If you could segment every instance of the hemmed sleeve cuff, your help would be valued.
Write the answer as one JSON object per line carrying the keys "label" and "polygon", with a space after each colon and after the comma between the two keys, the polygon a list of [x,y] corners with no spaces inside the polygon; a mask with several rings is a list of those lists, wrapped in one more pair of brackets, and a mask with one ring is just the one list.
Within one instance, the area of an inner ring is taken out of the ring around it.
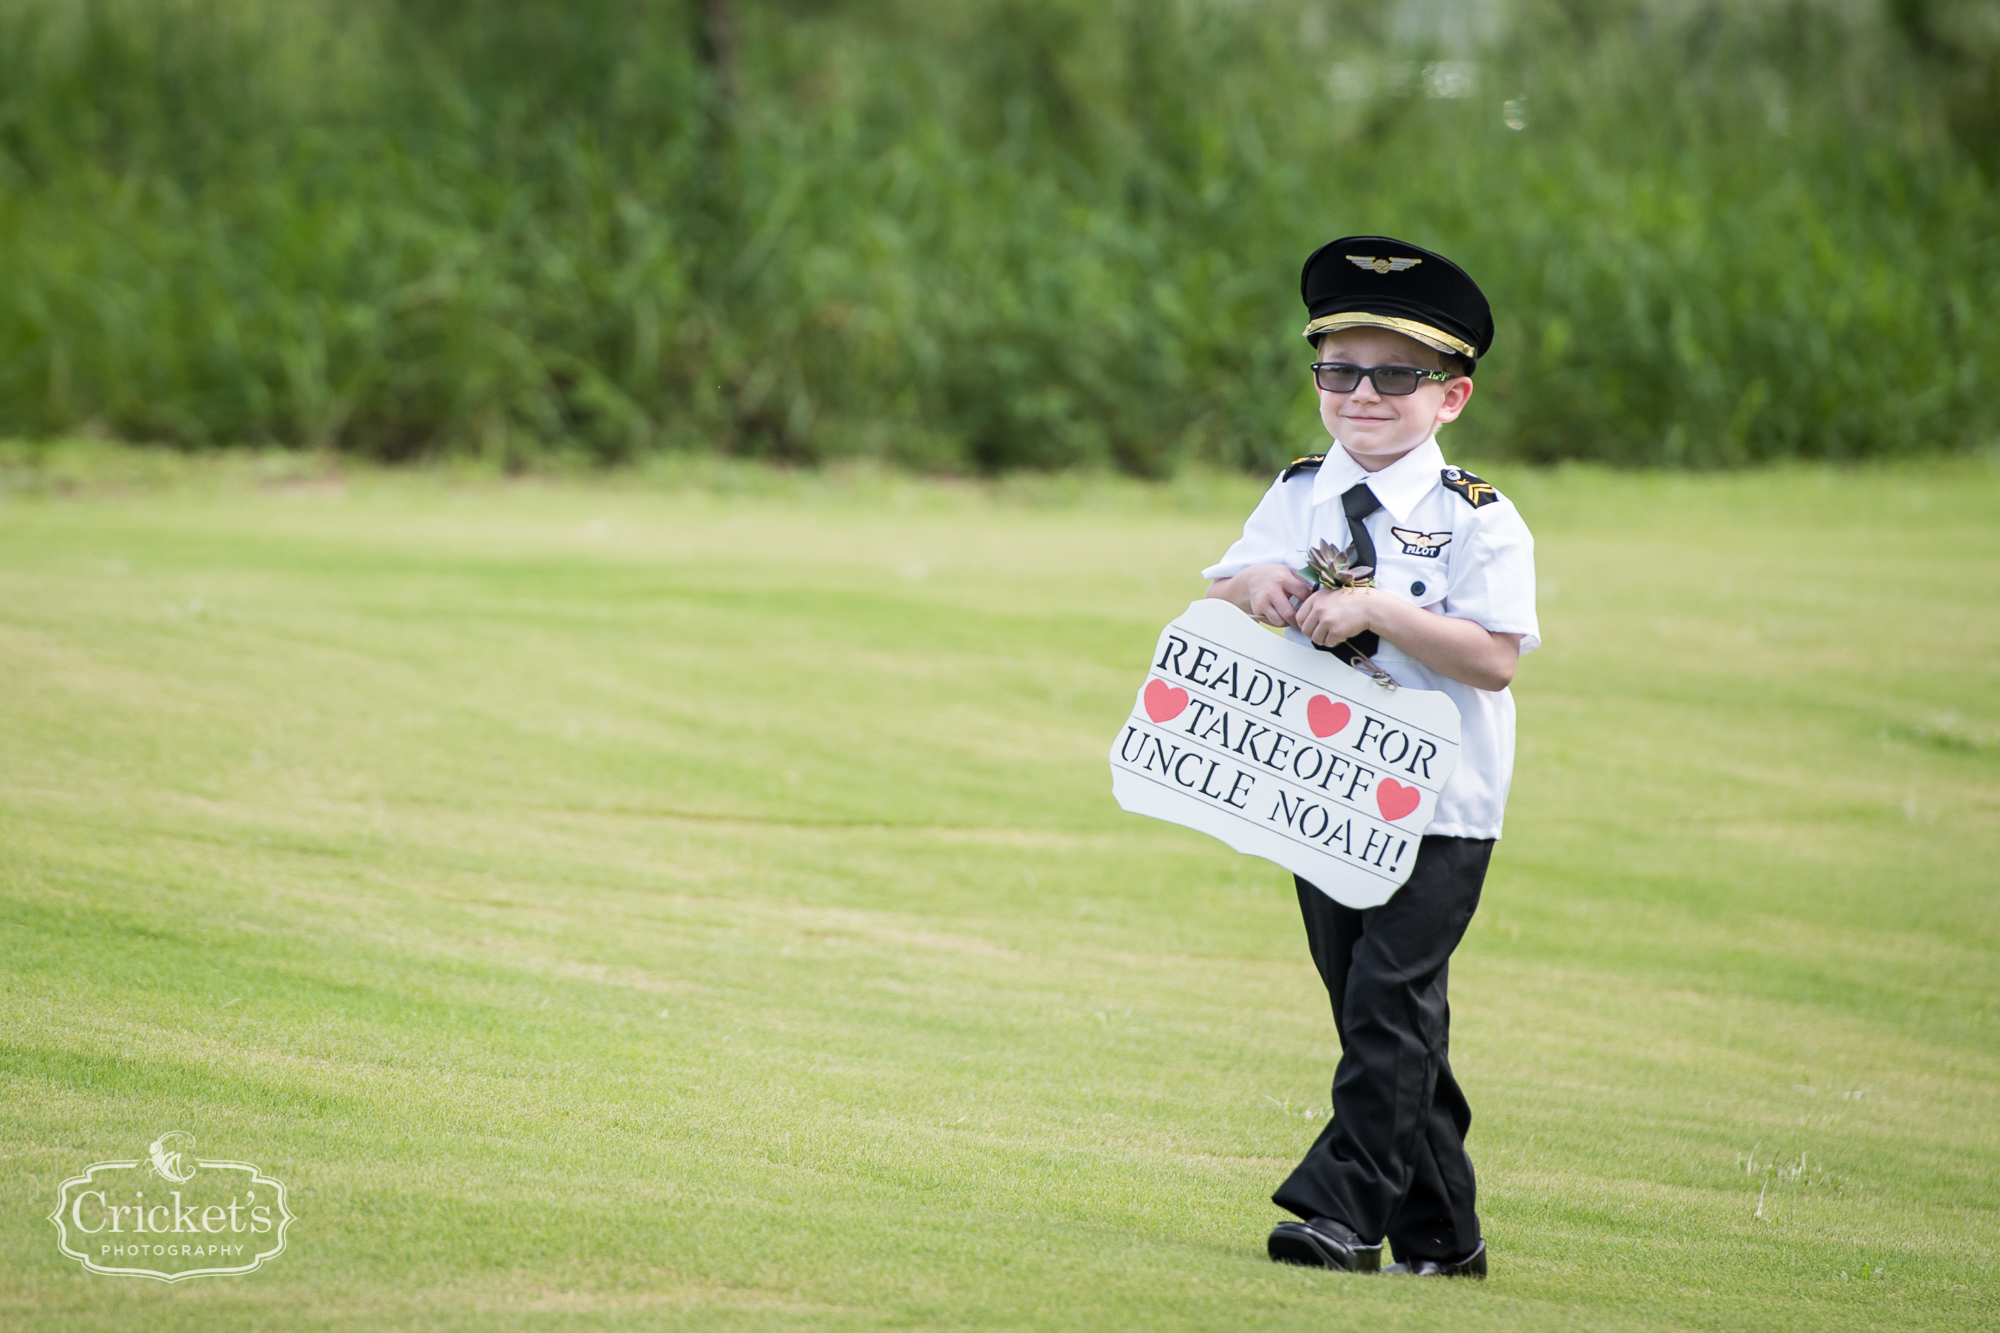
{"label": "hemmed sleeve cuff", "polygon": [[1264,550],[1245,555],[1225,553],[1225,558],[1201,571],[1201,577],[1210,580],[1233,577],[1252,567],[1260,565],[1278,565],[1289,569],[1295,567],[1288,560],[1286,551],[1280,550]]}
{"label": "hemmed sleeve cuff", "polygon": [[1491,633],[1516,634],[1521,636],[1519,652],[1523,656],[1541,647],[1542,641],[1536,629],[1503,624],[1491,624],[1469,615],[1439,612],[1447,617],[1468,620]]}
{"label": "hemmed sleeve cuff", "polygon": [[1499,841],[1502,836],[1502,825],[1497,824],[1490,827],[1477,827],[1470,825],[1455,823],[1434,823],[1426,828],[1424,836],[1440,836]]}

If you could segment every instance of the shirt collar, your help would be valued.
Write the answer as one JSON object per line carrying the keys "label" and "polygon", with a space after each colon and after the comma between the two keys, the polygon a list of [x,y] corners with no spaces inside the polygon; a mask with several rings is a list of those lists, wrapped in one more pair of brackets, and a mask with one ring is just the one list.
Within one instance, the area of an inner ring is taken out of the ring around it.
{"label": "shirt collar", "polygon": [[1439,484],[1444,461],[1434,433],[1424,443],[1385,468],[1370,474],[1336,443],[1317,473],[1311,498],[1314,505],[1335,501],[1357,482],[1366,482],[1381,504],[1397,522],[1406,522],[1418,503]]}

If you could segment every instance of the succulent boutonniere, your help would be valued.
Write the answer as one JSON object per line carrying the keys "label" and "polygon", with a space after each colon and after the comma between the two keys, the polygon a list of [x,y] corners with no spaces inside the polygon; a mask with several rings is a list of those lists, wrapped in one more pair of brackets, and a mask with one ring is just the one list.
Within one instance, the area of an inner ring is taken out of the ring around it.
{"label": "succulent boutonniere", "polygon": [[1344,551],[1333,548],[1329,542],[1321,541],[1307,552],[1308,568],[1301,574],[1321,588],[1372,587],[1373,566],[1351,564],[1353,548]]}
{"label": "succulent boutonniere", "polygon": [[[1373,567],[1368,565],[1352,565],[1353,549],[1339,550],[1322,540],[1307,552],[1308,568],[1300,573],[1321,590],[1343,588],[1372,588]],[[1371,659],[1349,643],[1346,648],[1354,654],[1352,664],[1363,671],[1378,683],[1390,689],[1397,689],[1397,682]]]}

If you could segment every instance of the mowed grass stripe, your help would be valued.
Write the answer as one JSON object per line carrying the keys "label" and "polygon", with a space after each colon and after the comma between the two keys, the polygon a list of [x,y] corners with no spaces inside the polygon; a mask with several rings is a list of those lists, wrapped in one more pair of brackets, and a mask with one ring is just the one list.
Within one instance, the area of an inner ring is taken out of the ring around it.
{"label": "mowed grass stripe", "polygon": [[[355,474],[343,488],[261,489],[226,474],[159,491],[0,502],[0,905],[7,1125],[0,1308],[9,1327],[540,1328],[982,1326],[1637,1328],[1967,1327],[1995,1319],[2000,1166],[1992,870],[2000,838],[2000,620],[1981,593],[2000,573],[1990,466],[1695,478],[1499,472],[1539,534],[1547,647],[1523,668],[1521,772],[1486,900],[1454,967],[1455,1061],[1471,1095],[1495,1278],[1483,1286],[1416,1287],[1273,1268],[1261,1256],[1270,1190],[1319,1126],[1336,1047],[1283,873],[1111,805],[1103,758],[1159,625],[1186,602],[1256,494],[1251,484],[974,489],[885,480],[757,479],[746,496],[593,483],[450,486],[432,474]],[[288,1181],[300,1219],[287,1254],[256,1276],[164,1286],[87,1276],[58,1256],[44,1214],[62,1177],[177,1126]]]}

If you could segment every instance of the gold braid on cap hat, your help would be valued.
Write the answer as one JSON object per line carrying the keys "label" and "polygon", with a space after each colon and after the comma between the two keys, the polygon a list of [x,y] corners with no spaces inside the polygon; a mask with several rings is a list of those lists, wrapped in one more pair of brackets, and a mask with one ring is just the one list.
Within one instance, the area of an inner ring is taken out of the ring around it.
{"label": "gold braid on cap hat", "polygon": [[1406,335],[1438,351],[1461,356],[1476,362],[1477,354],[1472,345],[1434,326],[1403,318],[1359,312],[1342,312],[1315,319],[1306,328],[1303,336],[1310,339],[1324,333],[1354,327],[1380,327]]}

